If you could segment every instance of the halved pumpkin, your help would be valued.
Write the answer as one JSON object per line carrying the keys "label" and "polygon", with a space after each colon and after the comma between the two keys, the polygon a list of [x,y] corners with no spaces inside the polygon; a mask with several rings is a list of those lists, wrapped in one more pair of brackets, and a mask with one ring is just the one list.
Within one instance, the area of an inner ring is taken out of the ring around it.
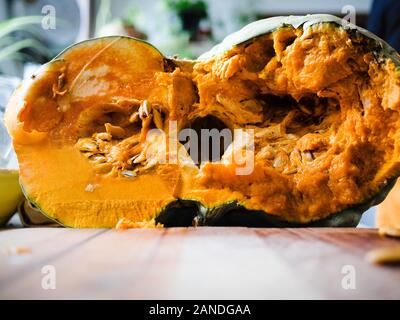
{"label": "halved pumpkin", "polygon": [[[65,225],[75,227],[113,227],[123,218],[134,223],[160,222],[166,226],[198,224],[219,225],[274,226],[297,225],[355,225],[364,210],[382,200],[400,171],[399,165],[400,101],[399,56],[381,40],[364,30],[330,15],[312,15],[303,17],[279,17],[259,21],[228,37],[219,45],[195,61],[168,59],[147,43],[128,37],[107,37],[82,42],[67,49],[18,88],[9,103],[6,120],[20,164],[21,182],[28,198],[48,216]],[[197,131],[216,128],[232,134],[233,140],[229,146],[214,141],[222,152],[221,158],[201,153],[199,165],[188,150],[203,142],[180,134],[187,127]],[[237,128],[251,133],[251,144],[237,142],[244,137],[236,134]],[[245,164],[234,161],[237,154],[245,155]],[[150,129],[158,129],[166,134],[149,136]],[[238,174],[249,163],[253,164],[246,174]]]}

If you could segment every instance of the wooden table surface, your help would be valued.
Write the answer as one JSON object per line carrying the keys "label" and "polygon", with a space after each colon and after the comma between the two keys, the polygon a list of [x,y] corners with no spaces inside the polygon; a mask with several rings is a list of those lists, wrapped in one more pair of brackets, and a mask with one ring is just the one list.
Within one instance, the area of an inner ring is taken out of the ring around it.
{"label": "wooden table surface", "polygon": [[[264,299],[295,298],[305,299],[316,298],[381,298],[400,299],[400,266],[375,266],[365,260],[365,253],[374,248],[400,245],[400,240],[380,237],[374,229],[333,229],[261,229],[239,228],[204,228],[143,229],[118,230],[49,228],[37,229],[8,229],[0,231],[0,299],[18,298],[68,298],[83,299],[87,298],[194,299]],[[49,274],[45,266],[50,266],[56,289],[43,290],[42,283]],[[355,285],[354,289],[343,286],[350,273]]]}

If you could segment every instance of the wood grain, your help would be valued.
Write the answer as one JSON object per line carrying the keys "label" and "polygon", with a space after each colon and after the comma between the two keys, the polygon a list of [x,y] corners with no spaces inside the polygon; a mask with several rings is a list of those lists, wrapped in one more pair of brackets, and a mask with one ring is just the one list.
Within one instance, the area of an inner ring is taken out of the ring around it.
{"label": "wood grain", "polygon": [[[131,229],[126,231],[86,229],[25,229],[0,231],[0,298],[77,299],[93,298],[98,299],[116,298],[125,299],[266,299],[293,298],[307,299],[316,298],[362,298],[400,299],[400,267],[375,266],[365,261],[365,254],[371,249],[390,246],[400,246],[400,240],[380,237],[374,229],[330,228],[308,229],[202,228],[144,229]],[[53,265],[56,271],[56,290],[45,290],[40,286],[43,276],[41,272],[43,265]],[[342,287],[343,267],[348,265],[354,267],[356,288],[347,290]],[[10,247],[16,246],[27,248],[31,251],[22,255],[10,254]]]}

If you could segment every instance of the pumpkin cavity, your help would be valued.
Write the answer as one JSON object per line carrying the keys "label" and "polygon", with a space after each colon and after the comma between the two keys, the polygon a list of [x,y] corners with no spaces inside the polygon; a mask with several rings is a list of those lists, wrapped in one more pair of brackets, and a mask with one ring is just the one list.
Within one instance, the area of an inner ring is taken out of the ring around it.
{"label": "pumpkin cavity", "polygon": [[150,169],[155,163],[149,166],[147,161],[148,141],[146,141],[147,133],[152,129],[156,129],[163,130],[166,119],[166,114],[159,105],[152,105],[146,100],[128,99],[130,100],[121,100],[111,105],[97,106],[86,110],[82,112],[78,120],[78,131],[79,137],[76,144],[76,148],[96,167],[98,173],[103,174],[110,174],[117,175],[128,178],[136,177],[140,172]]}

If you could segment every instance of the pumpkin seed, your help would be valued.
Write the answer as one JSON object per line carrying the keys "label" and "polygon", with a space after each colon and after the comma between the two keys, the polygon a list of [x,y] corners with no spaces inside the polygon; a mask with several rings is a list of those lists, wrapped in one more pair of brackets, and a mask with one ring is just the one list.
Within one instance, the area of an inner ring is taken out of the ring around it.
{"label": "pumpkin seed", "polygon": [[126,134],[125,130],[121,127],[117,126],[115,126],[109,123],[105,123],[106,132],[109,134],[113,137],[118,138],[116,139],[123,138]]}
{"label": "pumpkin seed", "polygon": [[127,107],[131,106],[132,107],[138,106],[140,105],[142,101],[138,99],[134,98],[126,98],[114,97],[113,99],[112,97],[112,102],[120,106]]}
{"label": "pumpkin seed", "polygon": [[157,128],[161,130],[163,129],[163,123],[162,119],[161,114],[158,110],[154,108],[153,111],[153,115],[154,123]]}
{"label": "pumpkin seed", "polygon": [[289,167],[285,168],[282,172],[284,174],[289,175],[296,174],[297,172],[297,168],[295,167]]}
{"label": "pumpkin seed", "polygon": [[152,115],[147,116],[149,117],[143,119],[142,122],[142,128],[140,133],[140,137],[139,139],[141,143],[144,143],[146,141],[148,130],[150,126],[152,119]]}
{"label": "pumpkin seed", "polygon": [[288,157],[285,152],[280,151],[275,158],[273,162],[273,167],[278,169],[288,165]]}
{"label": "pumpkin seed", "polygon": [[137,112],[135,112],[130,116],[129,121],[130,123],[134,123],[138,122],[139,118],[140,120],[139,113]]}
{"label": "pumpkin seed", "polygon": [[151,112],[151,105],[146,101],[148,100],[144,100],[140,107],[138,111],[140,119],[142,119],[142,120],[148,117],[150,117],[149,116]]}
{"label": "pumpkin seed", "polygon": [[79,139],[77,143],[77,147],[78,147],[80,151],[87,152],[96,152],[98,151],[98,147],[96,143],[91,139],[87,138],[81,138],[83,139]]}
{"label": "pumpkin seed", "polygon": [[132,158],[132,163],[134,164],[138,164],[144,161],[145,159],[146,161],[146,157],[145,152],[141,152],[141,153],[133,157]]}
{"label": "pumpkin seed", "polygon": [[137,172],[128,170],[125,170],[120,173],[125,177],[132,178],[137,176]]}
{"label": "pumpkin seed", "polygon": [[91,154],[93,155],[89,156],[89,159],[94,162],[98,163],[102,163],[106,162],[106,157],[104,155],[98,154]]}
{"label": "pumpkin seed", "polygon": [[285,174],[293,174],[297,173],[297,168],[294,166],[288,166],[290,167],[286,167],[283,171],[282,173]]}
{"label": "pumpkin seed", "polygon": [[375,249],[368,252],[366,256],[367,261],[368,261],[375,264],[383,264],[400,263],[400,246],[394,246],[396,247],[391,247]]}
{"label": "pumpkin seed", "polygon": [[[289,157],[291,165],[295,167],[301,167],[302,163],[302,160],[301,155],[298,149],[296,148],[290,153]],[[296,170],[297,172],[297,169]]]}
{"label": "pumpkin seed", "polygon": [[272,160],[273,159],[275,155],[275,151],[273,147],[269,146],[265,146],[258,152],[257,157],[261,158],[262,159]]}
{"label": "pumpkin seed", "polygon": [[32,250],[28,247],[18,246],[12,246],[3,251],[5,254],[9,256],[13,255],[17,255],[30,254]]}
{"label": "pumpkin seed", "polygon": [[396,237],[400,237],[400,229],[398,228],[386,227],[382,227],[380,228],[379,229],[379,234],[383,236]]}
{"label": "pumpkin seed", "polygon": [[102,133],[98,133],[94,134],[94,138],[104,141],[111,141],[112,137],[113,136],[109,133],[105,132],[100,132]]}
{"label": "pumpkin seed", "polygon": [[273,167],[275,168],[279,168],[283,166],[284,165],[283,160],[281,157],[278,157],[274,159],[273,163]]}

